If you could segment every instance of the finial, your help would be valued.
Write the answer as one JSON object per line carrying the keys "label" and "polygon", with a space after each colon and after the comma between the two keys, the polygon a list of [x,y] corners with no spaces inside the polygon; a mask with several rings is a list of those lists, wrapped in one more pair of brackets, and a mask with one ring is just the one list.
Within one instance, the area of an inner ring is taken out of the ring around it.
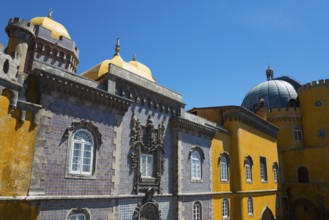
{"label": "finial", "polygon": [[133,57],[133,61],[134,61],[138,60],[136,58],[136,53],[134,53]]}
{"label": "finial", "polygon": [[268,80],[272,80],[274,77],[274,72],[272,68],[271,68],[269,64],[268,67],[266,70],[267,81]]}
{"label": "finial", "polygon": [[52,19],[53,12],[52,9],[49,9],[48,12],[48,18]]}
{"label": "finial", "polygon": [[115,51],[115,55],[120,55],[119,51],[120,53],[120,39],[118,36],[116,43]]}

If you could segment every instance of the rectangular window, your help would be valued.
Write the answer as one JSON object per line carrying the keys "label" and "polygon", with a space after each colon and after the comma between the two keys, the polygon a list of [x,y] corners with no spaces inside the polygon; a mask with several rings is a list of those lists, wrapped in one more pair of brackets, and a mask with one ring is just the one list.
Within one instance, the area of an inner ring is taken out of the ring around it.
{"label": "rectangular window", "polygon": [[142,177],[153,177],[153,155],[147,154],[141,154],[140,166],[140,170]]}
{"label": "rectangular window", "polygon": [[247,182],[251,182],[252,181],[252,177],[251,168],[249,164],[247,164],[245,165],[246,175],[246,180]]}
{"label": "rectangular window", "polygon": [[261,180],[262,182],[266,182],[267,180],[267,171],[266,158],[264,157],[260,157],[260,168]]}
{"label": "rectangular window", "polygon": [[299,128],[295,128],[294,131],[294,140],[297,141],[301,141],[302,139],[302,130]]}

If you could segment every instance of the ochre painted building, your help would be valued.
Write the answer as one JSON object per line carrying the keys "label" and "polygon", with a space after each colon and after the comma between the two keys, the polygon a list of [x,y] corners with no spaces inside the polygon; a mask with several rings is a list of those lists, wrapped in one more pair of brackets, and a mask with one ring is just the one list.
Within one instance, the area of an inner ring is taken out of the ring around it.
{"label": "ochre painted building", "polygon": [[328,146],[329,142],[328,134],[329,128],[329,101],[328,97],[329,91],[329,84],[328,80],[322,80],[316,81],[302,85],[293,79],[285,76],[274,79],[273,69],[269,68],[266,71],[268,81],[261,83],[252,89],[245,98],[242,105],[260,116],[280,128],[277,141],[278,145],[280,168],[280,179],[279,192],[281,205],[280,209],[281,219],[305,220],[314,219],[324,220],[329,218],[329,193],[328,189],[329,179],[328,172],[326,168],[329,164],[328,156],[329,150]]}
{"label": "ochre painted building", "polygon": [[323,220],[329,217],[328,171],[329,119],[329,80],[323,80],[303,85],[288,77],[273,78],[273,69],[268,68],[266,72],[268,80],[251,89],[244,99],[241,106],[195,108],[186,113],[181,95],[158,84],[149,68],[134,58],[127,63],[120,55],[120,41],[116,43],[114,56],[101,62],[80,75],[76,74],[79,62],[79,50],[64,26],[53,20],[50,12],[49,17],[36,17],[29,21],[17,18],[10,19],[5,29],[9,38],[6,50],[0,49],[0,219],[64,219],[69,220],[144,219],[229,219],[237,220],[252,219]]}
{"label": "ochre painted building", "polygon": [[190,112],[199,116],[215,122],[224,128],[226,132],[221,131],[217,132],[212,142],[212,175],[213,191],[214,219],[264,219],[276,217],[276,206],[278,182],[278,159],[276,138],[278,131],[276,127],[242,107],[236,106],[227,106],[225,107],[193,108]]}

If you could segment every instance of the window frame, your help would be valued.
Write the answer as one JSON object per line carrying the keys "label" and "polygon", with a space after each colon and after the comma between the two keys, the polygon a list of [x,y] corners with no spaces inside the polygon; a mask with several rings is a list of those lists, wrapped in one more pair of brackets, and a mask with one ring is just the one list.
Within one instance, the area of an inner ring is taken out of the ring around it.
{"label": "window frame", "polygon": [[193,203],[192,214],[192,219],[195,220],[202,220],[202,206],[201,202],[197,201]]}
{"label": "window frame", "polygon": [[[199,152],[195,150],[191,152],[190,161],[191,159],[191,180],[194,181],[198,181],[202,180],[202,167],[201,156]],[[196,175],[193,174],[195,173]]]}
{"label": "window frame", "polygon": [[248,215],[251,216],[254,214],[253,200],[252,197],[248,197],[247,204]]}
{"label": "window frame", "polygon": [[264,157],[260,156],[260,173],[261,181],[263,182],[267,182],[268,180],[267,170],[267,166],[266,157]]}
{"label": "window frame", "polygon": [[76,217],[83,216],[84,219],[82,220],[86,220],[87,218],[85,214],[81,213],[76,213],[69,215],[70,216],[66,219],[68,220],[71,220],[72,217]]}
{"label": "window frame", "polygon": [[70,220],[71,217],[78,216],[83,216],[84,218],[84,220],[90,220],[91,218],[90,210],[85,208],[81,209],[82,208],[75,208],[71,209],[67,212],[65,220]]}
{"label": "window frame", "polygon": [[229,162],[230,164],[229,155],[225,152],[221,154],[218,161],[220,174],[220,181],[223,182],[229,182],[229,177],[230,179],[229,172]]}
{"label": "window frame", "polygon": [[[141,177],[144,178],[154,178],[154,156],[153,154],[141,153],[140,160],[141,161],[140,164],[140,169]],[[143,160],[144,161],[143,158],[143,156],[146,160],[145,173],[147,175],[143,175],[143,171],[142,166],[143,168]],[[151,171],[150,171],[151,173],[152,174],[148,175],[148,166],[146,165],[150,165],[148,163],[149,160],[147,159],[151,158],[150,167],[151,167]]]}
{"label": "window frame", "polygon": [[253,163],[252,158],[250,156],[246,156],[248,157],[245,157],[244,163],[245,169],[245,178],[247,183],[251,183],[252,181],[252,177],[253,177],[252,173],[252,169]]}
{"label": "window frame", "polygon": [[[70,138],[70,153],[69,166],[69,170],[68,170],[70,175],[85,176],[89,176],[93,175],[95,162],[95,143],[94,138],[91,132],[88,130],[84,128],[80,128],[75,130]],[[76,171],[72,169],[73,165],[73,161],[75,148],[75,144],[79,143],[81,147],[80,150],[80,160],[78,165],[80,165],[80,170]],[[84,163],[83,164],[84,155],[86,151],[85,149],[86,145],[90,145],[90,155],[91,153],[89,160],[90,160],[89,164],[90,168],[89,172],[83,171],[83,167]],[[90,142],[86,141],[82,141],[74,139],[76,134],[80,132],[83,132],[89,136],[91,140]]]}
{"label": "window frame", "polygon": [[274,162],[273,165],[272,169],[273,171],[273,175],[274,183],[278,183],[279,178],[278,174],[279,170],[278,171],[278,166],[277,162]]}
{"label": "window frame", "polygon": [[229,202],[228,198],[223,198],[222,203],[222,215],[223,219],[228,219],[230,215],[229,214]]}
{"label": "window frame", "polygon": [[301,127],[298,126],[293,129],[294,141],[299,142],[303,140],[303,132]]}

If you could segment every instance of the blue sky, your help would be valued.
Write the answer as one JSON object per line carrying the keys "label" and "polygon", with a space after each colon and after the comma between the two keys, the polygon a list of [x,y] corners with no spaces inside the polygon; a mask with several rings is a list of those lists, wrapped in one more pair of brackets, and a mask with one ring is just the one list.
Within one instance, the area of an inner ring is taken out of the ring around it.
{"label": "blue sky", "polygon": [[[6,1],[1,5],[0,14],[0,29],[4,30],[9,18],[18,17],[29,19],[39,16],[47,16],[49,7],[53,10],[53,19],[64,25],[80,50],[79,74],[104,60],[113,57],[116,37],[121,37],[121,57],[127,61],[131,60],[135,51],[139,61],[147,65],[151,70],[158,83],[181,94],[188,110],[194,107],[230,105],[240,105],[246,93],[253,87],[266,79],[265,72],[268,62],[273,67],[275,76],[289,75],[304,84],[311,81],[328,78],[329,66],[329,2],[324,0],[305,1],[301,0],[253,0],[249,1],[219,0],[198,1],[192,0],[168,0],[164,1],[154,0],[122,0],[118,1],[102,0],[89,1],[39,0],[22,1]],[[4,31],[0,35],[0,42],[6,44],[8,39]]]}

